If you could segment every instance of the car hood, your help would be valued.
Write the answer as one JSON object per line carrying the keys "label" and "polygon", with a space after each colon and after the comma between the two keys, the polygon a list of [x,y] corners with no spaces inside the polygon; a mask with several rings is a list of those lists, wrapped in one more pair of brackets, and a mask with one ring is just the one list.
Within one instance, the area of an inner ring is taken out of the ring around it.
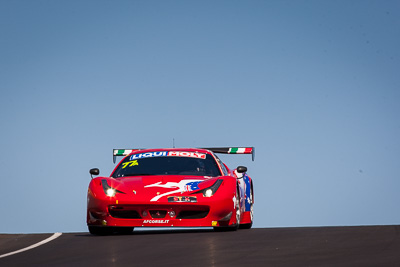
{"label": "car hood", "polygon": [[161,201],[163,197],[186,195],[192,191],[200,190],[212,184],[218,178],[214,177],[194,176],[170,175],[157,175],[155,176],[140,176],[117,178],[111,178],[107,179],[108,184],[112,187],[124,193],[126,198],[130,196],[142,201]]}

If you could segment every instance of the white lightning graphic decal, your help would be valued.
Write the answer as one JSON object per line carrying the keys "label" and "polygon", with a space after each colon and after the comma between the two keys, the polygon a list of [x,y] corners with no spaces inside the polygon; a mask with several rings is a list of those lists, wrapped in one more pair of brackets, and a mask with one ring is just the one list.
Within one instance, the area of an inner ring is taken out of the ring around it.
{"label": "white lightning graphic decal", "polygon": [[161,184],[161,182],[157,182],[157,183],[145,186],[145,188],[150,187],[154,187],[171,188],[177,188],[176,190],[170,191],[152,198],[150,201],[156,201],[160,199],[161,197],[166,196],[171,194],[180,193],[185,191],[185,185],[189,183],[194,182],[203,181],[201,180],[183,180],[178,183],[174,182],[168,182],[165,184]]}

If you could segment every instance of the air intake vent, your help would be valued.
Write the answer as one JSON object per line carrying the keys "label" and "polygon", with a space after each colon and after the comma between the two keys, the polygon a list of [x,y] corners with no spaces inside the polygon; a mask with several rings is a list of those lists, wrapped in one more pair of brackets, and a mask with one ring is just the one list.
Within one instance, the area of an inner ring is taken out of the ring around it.
{"label": "air intake vent", "polygon": [[133,210],[110,210],[109,212],[111,216],[115,218],[132,219],[140,219],[141,217],[137,211]]}
{"label": "air intake vent", "polygon": [[205,218],[208,214],[209,211],[189,210],[185,211],[182,211],[178,214],[177,219],[198,219]]}

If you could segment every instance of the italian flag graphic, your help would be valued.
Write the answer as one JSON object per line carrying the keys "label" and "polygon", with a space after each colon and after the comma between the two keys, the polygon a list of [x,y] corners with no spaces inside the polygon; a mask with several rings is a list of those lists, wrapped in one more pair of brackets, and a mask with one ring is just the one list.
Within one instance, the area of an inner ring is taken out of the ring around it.
{"label": "italian flag graphic", "polygon": [[248,154],[252,153],[252,148],[250,147],[243,147],[241,148],[229,148],[229,149],[228,153],[235,154]]}
{"label": "italian flag graphic", "polygon": [[118,150],[116,149],[112,152],[114,152],[114,156],[124,156],[129,155],[132,151],[133,150],[122,149]]}

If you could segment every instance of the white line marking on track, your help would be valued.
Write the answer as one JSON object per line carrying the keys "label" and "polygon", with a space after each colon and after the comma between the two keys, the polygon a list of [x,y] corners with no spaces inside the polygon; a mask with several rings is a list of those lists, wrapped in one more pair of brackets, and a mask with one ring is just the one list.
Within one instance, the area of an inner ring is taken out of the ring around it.
{"label": "white line marking on track", "polygon": [[52,236],[44,240],[32,245],[22,249],[8,253],[1,255],[0,254],[0,258],[1,258],[12,255],[19,253],[35,248],[51,241],[57,238],[63,234],[61,233],[54,233]]}

